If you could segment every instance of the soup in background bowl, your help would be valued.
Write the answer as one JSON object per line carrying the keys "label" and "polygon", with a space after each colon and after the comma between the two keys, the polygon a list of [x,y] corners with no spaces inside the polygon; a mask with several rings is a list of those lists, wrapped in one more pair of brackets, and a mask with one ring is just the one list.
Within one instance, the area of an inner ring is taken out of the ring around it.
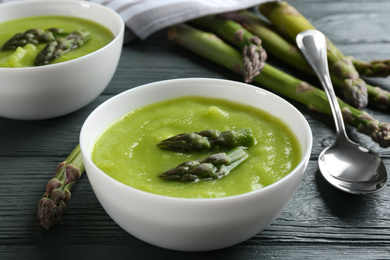
{"label": "soup in background bowl", "polygon": [[[0,23],[6,23],[13,20],[33,20],[37,17],[71,17],[76,20],[81,19],[97,24],[110,32],[112,39],[107,43],[95,50],[91,49],[90,53],[73,59],[43,66],[17,67],[0,67],[0,77],[2,81],[0,88],[0,116],[8,118],[24,120],[33,120],[46,119],[61,116],[76,111],[89,103],[102,93],[111,80],[116,70],[122,49],[125,25],[121,17],[115,12],[107,7],[90,2],[67,0],[38,0],[36,1],[17,1],[0,4]],[[94,41],[92,39],[79,49],[90,46]],[[72,50],[62,57],[72,56]],[[43,29],[53,27],[49,23]],[[75,53],[79,50],[74,49]]]}

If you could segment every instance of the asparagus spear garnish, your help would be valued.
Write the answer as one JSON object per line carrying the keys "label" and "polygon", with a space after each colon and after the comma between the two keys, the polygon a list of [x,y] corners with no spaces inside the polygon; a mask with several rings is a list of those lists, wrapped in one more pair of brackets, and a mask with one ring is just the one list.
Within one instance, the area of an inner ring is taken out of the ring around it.
{"label": "asparagus spear garnish", "polygon": [[178,152],[205,151],[213,149],[214,150],[221,148],[233,148],[241,146],[244,147],[249,147],[254,143],[254,139],[252,131],[250,128],[245,128],[243,129],[237,129],[221,132],[217,130],[204,130],[199,132],[189,133],[185,133],[179,134],[164,140],[160,142],[157,146],[162,149],[167,150]]}
{"label": "asparagus spear garnish", "polygon": [[[290,65],[306,73],[315,75],[310,65],[305,58],[297,48],[296,46],[287,41],[281,36],[268,24],[251,12],[247,11],[241,11],[239,12],[233,12],[224,14],[223,17],[233,20],[241,24],[245,28],[262,39],[262,44],[267,51],[276,57]],[[384,106],[390,108],[390,92],[378,87],[367,84],[367,89],[369,101],[368,105],[373,106]],[[341,88],[343,84],[341,80],[332,73],[331,76],[333,85],[336,87]]]}
{"label": "asparagus spear garnish", "polygon": [[263,47],[261,39],[243,28],[240,24],[222,18],[216,15],[211,15],[196,19],[191,21],[192,24],[205,28],[207,28],[225,40],[241,49],[243,53],[244,69],[244,82],[251,82],[255,76],[259,75],[264,67],[265,62],[267,58],[267,54]]}
{"label": "asparagus spear garnish", "polygon": [[[339,79],[342,84],[344,99],[350,104],[360,109],[366,107],[368,100],[367,87],[365,82],[359,75],[352,63],[352,58],[343,55],[339,49],[327,38],[327,52],[329,68],[331,74]],[[310,29],[315,29],[315,27],[301,14],[295,8],[284,1],[278,1],[276,2],[269,2],[259,5],[260,12],[270,20],[274,26],[287,35],[294,41],[298,33]]]}
{"label": "asparagus spear garnish", "polygon": [[48,182],[46,186],[46,191],[43,195],[38,204],[38,211],[37,216],[42,227],[48,230],[56,225],[61,219],[71,198],[71,194],[70,191],[76,181],[78,181],[84,171],[84,167],[80,147],[78,144],[75,149],[71,153],[64,162],[59,163],[56,168],[55,176],[50,180]]}
{"label": "asparagus spear garnish", "polygon": [[185,162],[159,175],[159,176],[165,180],[172,180],[186,182],[197,182],[203,180],[208,180],[219,179],[229,174],[231,170],[232,170],[242,162],[249,157],[248,156],[247,152],[241,148],[236,148],[227,153],[219,153],[211,155],[204,159],[199,159]]}
{"label": "asparagus spear garnish", "polygon": [[48,43],[37,56],[34,63],[37,66],[46,65],[48,64],[65,53],[81,46],[90,39],[90,35],[88,31],[74,31],[66,36],[65,38],[61,37],[54,40]]}
{"label": "asparagus spear garnish", "polygon": [[[188,25],[180,24],[169,28],[168,33],[168,38],[179,45],[236,73],[242,75],[243,67],[242,58],[242,54],[219,38],[214,34],[198,30]],[[262,85],[272,90],[297,101],[305,105],[310,109],[330,115],[331,111],[325,92],[305,82],[283,72],[267,64],[266,64],[261,74],[254,78],[254,82]],[[347,104],[341,100],[338,101],[343,114],[344,121],[350,125],[356,128],[361,132],[369,136],[382,147],[386,147],[390,146],[390,123],[381,123],[375,119],[368,113],[357,109]]]}
{"label": "asparagus spear garnish", "polygon": [[6,42],[2,46],[1,50],[14,50],[18,47],[22,47],[28,44],[32,44],[36,45],[42,43],[48,43],[54,40],[58,37],[60,36],[64,36],[63,30],[58,28],[49,28],[45,30],[39,29],[31,29],[27,30],[23,33],[17,33]]}

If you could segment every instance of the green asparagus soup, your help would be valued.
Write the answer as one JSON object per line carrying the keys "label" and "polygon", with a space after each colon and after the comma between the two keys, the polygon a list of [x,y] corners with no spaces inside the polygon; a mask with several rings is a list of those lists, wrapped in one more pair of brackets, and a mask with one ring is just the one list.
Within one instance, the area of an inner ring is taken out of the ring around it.
{"label": "green asparagus soup", "polygon": [[[0,47],[2,46],[17,33],[23,33],[31,29],[35,29],[46,30],[50,28],[57,28],[63,30],[64,34],[69,34],[75,31],[83,31],[89,33],[89,39],[81,46],[68,51],[52,61],[50,64],[71,60],[93,52],[108,44],[114,37],[113,33],[105,27],[99,24],[89,20],[67,16],[34,16],[36,17],[31,17],[7,21],[0,24]],[[30,43],[22,47],[20,46],[13,50],[0,50],[0,67],[29,67],[34,66],[34,61],[38,54],[48,43],[44,43],[32,44]]]}
{"label": "green asparagus soup", "polygon": [[[236,195],[258,190],[279,180],[293,170],[301,160],[301,148],[297,139],[285,123],[266,112],[257,108],[221,99],[213,99],[195,96],[186,96],[149,105],[130,112],[110,125],[99,137],[92,152],[92,160],[101,170],[118,181],[138,189],[148,192],[168,196],[188,198],[216,198]],[[255,141],[247,150],[249,157],[235,168],[227,175],[220,179],[195,182],[180,182],[161,179],[158,175],[187,161],[205,158],[216,151],[181,153],[161,149],[156,145],[163,140],[181,133],[197,132],[208,129],[215,129],[221,131],[240,128],[251,128]]]}

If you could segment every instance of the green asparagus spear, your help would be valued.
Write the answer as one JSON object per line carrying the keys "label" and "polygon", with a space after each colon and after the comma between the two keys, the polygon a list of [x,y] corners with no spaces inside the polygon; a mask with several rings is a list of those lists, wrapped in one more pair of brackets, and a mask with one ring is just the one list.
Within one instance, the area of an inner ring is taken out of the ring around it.
{"label": "green asparagus spear", "polygon": [[192,20],[190,23],[200,27],[209,29],[220,37],[242,50],[243,54],[244,69],[244,82],[251,82],[255,76],[259,75],[264,67],[267,58],[267,54],[262,45],[261,39],[243,28],[240,24],[221,18],[216,15],[211,15]]}
{"label": "green asparagus spear", "polygon": [[[179,45],[236,73],[242,75],[243,68],[242,55],[234,48],[213,34],[198,30],[190,26],[183,24],[169,27],[168,34],[168,38]],[[332,115],[328,101],[325,92],[308,84],[271,66],[266,64],[261,74],[254,78],[254,82],[262,85],[271,90],[295,100],[305,105],[310,109],[330,115]],[[375,119],[368,113],[357,109],[339,100],[340,107],[343,113],[344,121],[350,125],[356,128],[361,132],[369,136],[382,147],[390,147],[390,123],[381,123]]]}
{"label": "green asparagus spear", "polygon": [[162,149],[167,150],[179,152],[204,151],[211,150],[211,149],[215,150],[219,148],[233,148],[241,146],[246,147],[253,145],[254,141],[252,130],[249,128],[242,129],[237,129],[220,132],[217,130],[206,130],[198,132],[190,133],[184,133],[171,137],[160,142],[157,146]]}
{"label": "green asparagus spear", "polygon": [[[343,55],[339,49],[327,38],[327,52],[330,74],[338,78],[342,84],[344,99],[350,104],[360,109],[366,107],[368,100],[367,87],[365,81],[361,79],[358,73],[352,63],[352,58]],[[265,16],[281,31],[287,35],[293,40],[295,41],[296,36],[302,31],[315,28],[311,23],[292,6],[285,1],[278,1],[276,2],[269,2],[259,5],[259,11]]]}
{"label": "green asparagus spear", "polygon": [[90,39],[90,34],[86,31],[74,31],[66,36],[65,38],[61,37],[53,41],[49,42],[41,52],[37,56],[34,63],[37,66],[46,65],[48,64],[65,53],[81,46]]}
{"label": "green asparagus spear", "polygon": [[56,225],[61,219],[71,198],[71,194],[70,191],[73,186],[79,179],[84,171],[84,167],[79,144],[76,147],[63,163],[57,164],[55,176],[50,180],[49,180],[46,186],[46,191],[43,195],[38,204],[38,211],[37,216],[42,227],[48,230]]}
{"label": "green asparagus spear", "polygon": [[[220,16],[237,22],[262,40],[262,44],[267,51],[271,53],[276,57],[305,72],[312,73],[312,69],[304,57],[300,53],[296,46],[287,41],[283,37],[278,34],[271,24],[267,23],[252,12],[245,10],[240,11],[231,12],[220,15]],[[369,62],[360,60],[352,57],[352,61],[355,68],[361,76],[376,77],[386,77],[390,75],[390,60],[374,60]]]}
{"label": "green asparagus spear", "polygon": [[283,37],[276,32],[275,28],[272,27],[272,25],[259,18],[257,15],[249,11],[244,10],[240,11],[232,12],[221,14],[220,16],[226,19],[234,21],[238,23],[246,29],[255,35],[262,39],[262,43],[265,49],[269,52],[274,56],[284,61],[290,65],[306,73],[314,73],[310,65],[300,51],[296,46],[292,44]]}
{"label": "green asparagus spear", "polygon": [[390,60],[375,60],[368,62],[356,59],[357,58],[352,58],[352,60],[353,64],[360,75],[370,77],[386,77],[390,75]]}
{"label": "green asparagus spear", "polygon": [[56,38],[60,36],[64,36],[63,30],[58,28],[49,28],[45,30],[37,29],[30,29],[26,31],[23,33],[18,33],[13,36],[13,37],[3,44],[1,50],[14,50],[18,47],[22,47],[28,44],[32,44],[36,45],[42,43],[48,43],[55,40]]}
{"label": "green asparagus spear", "polygon": [[249,157],[246,151],[240,148],[236,148],[227,153],[219,153],[211,155],[204,159],[199,159],[185,162],[165,172],[158,176],[166,180],[172,180],[186,182],[197,182],[203,180],[208,180],[219,179],[229,174],[231,170],[232,170],[242,162]]}
{"label": "green asparagus spear", "polygon": [[[239,12],[235,12],[227,13],[223,15],[224,18],[233,20],[241,24],[245,28],[262,39],[262,43],[269,53],[290,65],[306,73],[314,75],[314,72],[305,58],[297,48],[296,46],[287,41],[281,36],[268,24],[251,12],[247,11],[241,11]],[[390,108],[390,92],[380,88],[367,84],[367,89],[369,101],[368,105],[377,107],[382,106]],[[343,83],[341,80],[332,73],[331,76],[333,85],[336,87],[341,88]],[[364,64],[361,60],[360,64]]]}

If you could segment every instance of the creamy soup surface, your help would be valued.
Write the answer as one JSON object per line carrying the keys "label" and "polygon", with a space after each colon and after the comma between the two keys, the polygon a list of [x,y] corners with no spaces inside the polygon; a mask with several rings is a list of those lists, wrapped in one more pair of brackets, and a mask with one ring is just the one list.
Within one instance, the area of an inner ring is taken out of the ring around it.
{"label": "creamy soup surface", "polygon": [[[279,180],[292,171],[299,163],[301,159],[301,148],[296,137],[285,123],[266,112],[257,108],[226,100],[193,96],[186,96],[149,105],[130,112],[110,125],[97,140],[92,153],[92,160],[100,169],[113,178],[125,184],[147,192],[168,196],[186,198],[217,198],[237,195],[258,190]],[[156,145],[162,140],[181,133],[197,132],[208,129],[215,129],[221,131],[248,127],[252,129],[256,143],[247,149],[249,157],[226,176],[220,179],[195,182],[182,182],[163,180],[158,175],[186,161],[204,158],[217,151],[181,153],[159,149]]]}
{"label": "creamy soup surface", "polygon": [[[106,45],[113,40],[114,37],[112,32],[107,28],[99,24],[89,20],[67,16],[35,16],[20,19],[12,20],[0,23],[0,47],[17,33],[23,33],[30,29],[38,29],[45,30],[49,28],[58,28],[64,30],[64,32],[69,33],[78,30],[84,30],[90,32],[90,40],[80,47],[67,52],[50,63],[53,64],[74,59],[96,51]],[[23,47],[19,47],[14,51],[12,50],[0,51],[0,67],[29,67],[34,66],[34,60],[38,53],[45,47],[46,43],[42,43],[36,45],[28,44]]]}

